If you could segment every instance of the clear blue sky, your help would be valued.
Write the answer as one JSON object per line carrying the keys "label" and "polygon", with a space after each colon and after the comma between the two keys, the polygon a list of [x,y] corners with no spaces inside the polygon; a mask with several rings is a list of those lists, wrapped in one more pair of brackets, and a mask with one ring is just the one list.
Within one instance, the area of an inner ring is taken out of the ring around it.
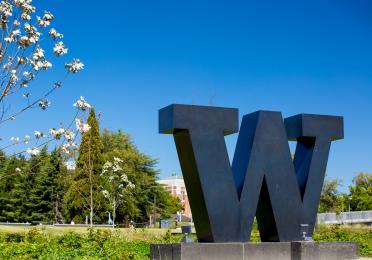
{"label": "clear blue sky", "polygon": [[[64,41],[71,50],[70,57],[80,57],[87,67],[81,74],[68,80],[63,88],[52,99],[53,105],[48,112],[33,112],[4,128],[7,136],[29,134],[34,128],[47,129],[72,117],[74,109],[70,106],[81,94],[102,113],[102,127],[113,130],[122,129],[130,134],[141,151],[159,159],[159,168],[163,177],[175,172],[181,174],[172,136],[158,134],[157,110],[172,103],[196,104],[235,107],[240,109],[240,115],[263,109],[281,111],[284,117],[300,113],[311,113],[341,115],[345,116],[345,140],[333,144],[329,160],[328,175],[333,178],[340,177],[344,182],[344,192],[356,172],[372,170],[372,2],[368,0],[346,0],[278,1],[274,0],[240,1],[235,0],[215,1],[198,0],[178,1],[171,0],[147,1],[142,0],[130,1],[89,1],[65,0],[61,1],[35,0],[41,9],[50,9],[56,16],[55,27],[65,34]],[[231,157],[234,150],[237,135],[227,138]],[[34,87],[42,88],[46,81],[41,81]]]}

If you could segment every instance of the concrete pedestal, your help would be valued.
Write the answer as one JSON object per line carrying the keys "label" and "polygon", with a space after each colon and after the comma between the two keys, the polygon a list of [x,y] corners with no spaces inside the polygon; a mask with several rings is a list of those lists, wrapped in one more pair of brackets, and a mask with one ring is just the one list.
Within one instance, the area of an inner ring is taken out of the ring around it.
{"label": "concrete pedestal", "polygon": [[277,243],[190,243],[168,244],[155,244],[151,245],[151,259],[154,260],[241,260],[322,260],[350,260],[359,258],[359,253],[358,244],[353,242],[281,242]]}

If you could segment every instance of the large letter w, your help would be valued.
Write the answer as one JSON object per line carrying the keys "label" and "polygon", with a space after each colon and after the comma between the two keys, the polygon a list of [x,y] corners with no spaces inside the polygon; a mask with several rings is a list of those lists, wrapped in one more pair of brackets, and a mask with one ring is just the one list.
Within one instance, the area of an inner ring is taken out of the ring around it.
{"label": "large letter w", "polygon": [[[238,109],[182,105],[172,105],[159,110],[159,132],[173,134],[175,141],[199,241],[204,242],[249,242],[254,218],[256,216],[262,241],[296,241],[302,238],[301,227],[308,226],[307,236],[312,235],[317,213],[317,209],[324,179],[331,141],[343,138],[343,117],[302,114],[283,120],[280,112],[261,111],[246,115],[243,118],[232,166],[230,164],[225,142],[224,136],[238,131]],[[293,161],[289,150],[288,140],[298,141]]]}

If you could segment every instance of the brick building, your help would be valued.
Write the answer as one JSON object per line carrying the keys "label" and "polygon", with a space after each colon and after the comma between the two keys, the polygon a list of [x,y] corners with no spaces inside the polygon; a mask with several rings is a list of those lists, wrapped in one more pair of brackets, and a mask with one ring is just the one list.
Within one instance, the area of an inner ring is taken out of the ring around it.
{"label": "brick building", "polygon": [[167,191],[172,195],[179,198],[181,201],[182,206],[183,210],[181,213],[182,213],[182,221],[191,221],[192,219],[192,215],[188,197],[184,182],[183,177],[174,175],[170,177],[159,180],[158,179],[158,183],[162,184]]}

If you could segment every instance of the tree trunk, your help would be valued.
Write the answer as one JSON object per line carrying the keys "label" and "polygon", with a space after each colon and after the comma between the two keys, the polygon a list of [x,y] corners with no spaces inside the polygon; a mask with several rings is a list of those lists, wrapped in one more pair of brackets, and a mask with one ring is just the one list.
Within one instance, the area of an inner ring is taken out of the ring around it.
{"label": "tree trunk", "polygon": [[93,227],[93,189],[91,171],[90,172],[89,176],[90,182],[90,227]]}
{"label": "tree trunk", "polygon": [[115,223],[116,211],[116,200],[114,197],[113,206],[113,218],[112,222],[113,228],[115,227]]}

